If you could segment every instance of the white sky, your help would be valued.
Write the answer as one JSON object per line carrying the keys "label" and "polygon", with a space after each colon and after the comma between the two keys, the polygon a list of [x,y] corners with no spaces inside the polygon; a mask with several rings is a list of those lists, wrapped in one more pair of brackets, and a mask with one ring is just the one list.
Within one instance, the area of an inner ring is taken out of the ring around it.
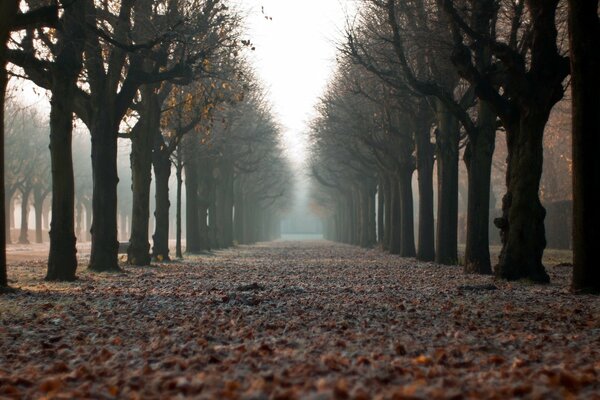
{"label": "white sky", "polygon": [[[346,13],[353,5],[353,0],[237,0],[248,10],[247,23],[249,38],[256,47],[252,60],[259,76],[270,93],[269,97],[277,117],[283,128],[283,138],[292,160],[298,163],[304,160],[306,152],[305,134],[307,130],[307,124],[313,115],[315,105],[333,71],[336,52],[335,43],[341,39]],[[265,19],[265,15],[273,18]]]}

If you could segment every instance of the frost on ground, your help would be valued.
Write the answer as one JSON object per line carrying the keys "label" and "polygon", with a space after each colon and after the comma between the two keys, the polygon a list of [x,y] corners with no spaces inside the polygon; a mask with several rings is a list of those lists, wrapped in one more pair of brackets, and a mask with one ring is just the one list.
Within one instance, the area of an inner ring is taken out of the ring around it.
{"label": "frost on ground", "polygon": [[19,293],[0,296],[0,397],[15,398],[152,398],[179,397],[236,399],[344,398],[514,398],[600,398],[600,297],[571,295],[568,291],[569,266],[548,267],[553,283],[545,286],[495,281],[490,277],[463,275],[461,268],[420,263],[375,251],[324,242],[278,242],[221,251],[175,263],[145,268],[126,267],[123,274],[89,274],[80,266],[80,281],[68,284],[44,283],[45,263],[41,261],[11,266],[9,276]]}

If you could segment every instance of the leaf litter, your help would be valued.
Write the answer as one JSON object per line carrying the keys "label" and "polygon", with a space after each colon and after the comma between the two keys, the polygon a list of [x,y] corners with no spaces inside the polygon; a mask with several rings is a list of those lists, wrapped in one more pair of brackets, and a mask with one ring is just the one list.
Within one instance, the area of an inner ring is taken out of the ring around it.
{"label": "leaf litter", "polygon": [[0,398],[53,398],[136,399],[169,398],[280,399],[355,399],[566,398],[600,398],[600,297],[569,294],[570,268],[548,267],[553,284],[540,286],[526,283],[497,281],[488,276],[464,275],[460,267],[421,263],[380,252],[326,242],[275,242],[214,252],[212,256],[191,256],[183,261],[146,268],[128,268],[124,274],[92,274],[81,265],[77,283],[45,283],[45,261],[23,262],[10,267],[10,279],[20,290],[0,296]]}

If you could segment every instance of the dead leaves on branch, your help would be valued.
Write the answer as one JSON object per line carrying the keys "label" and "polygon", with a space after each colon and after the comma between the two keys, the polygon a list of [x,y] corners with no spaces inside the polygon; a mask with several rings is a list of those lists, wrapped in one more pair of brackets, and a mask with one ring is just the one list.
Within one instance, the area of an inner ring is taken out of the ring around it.
{"label": "dead leaves on branch", "polygon": [[511,398],[591,398],[600,392],[600,298],[589,296],[573,296],[568,293],[568,268],[550,268],[554,285],[540,286],[492,281],[489,277],[463,275],[459,267],[441,267],[347,246],[313,243],[278,243],[266,245],[244,246],[209,257],[199,257],[148,269],[126,267],[127,273],[116,275],[82,273],[78,282],[65,284],[43,283],[44,266],[42,262],[11,267],[11,279],[24,289],[0,298],[0,398],[162,398],[179,396],[191,398],[258,399],[328,398],[347,399]]}

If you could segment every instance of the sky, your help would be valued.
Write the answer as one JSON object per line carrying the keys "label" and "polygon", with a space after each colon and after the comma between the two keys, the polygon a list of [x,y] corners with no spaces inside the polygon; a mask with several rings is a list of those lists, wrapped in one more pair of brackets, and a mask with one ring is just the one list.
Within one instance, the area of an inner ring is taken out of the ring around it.
{"label": "sky", "polygon": [[353,0],[239,0],[247,15],[247,31],[250,39],[256,47],[251,59],[259,76],[267,88],[274,111],[283,129],[283,139],[291,159],[294,163],[301,163],[306,157],[306,136],[308,122],[314,115],[314,108],[335,68],[336,42],[341,40],[347,11],[352,10]]}

